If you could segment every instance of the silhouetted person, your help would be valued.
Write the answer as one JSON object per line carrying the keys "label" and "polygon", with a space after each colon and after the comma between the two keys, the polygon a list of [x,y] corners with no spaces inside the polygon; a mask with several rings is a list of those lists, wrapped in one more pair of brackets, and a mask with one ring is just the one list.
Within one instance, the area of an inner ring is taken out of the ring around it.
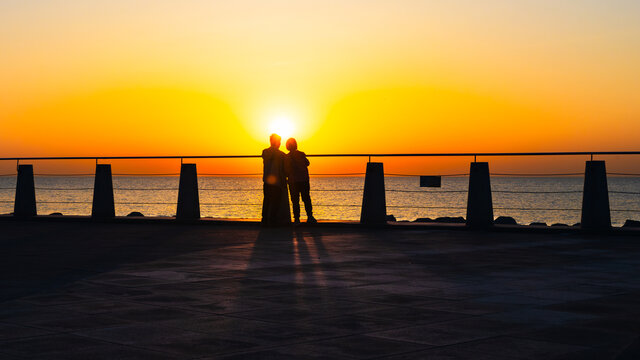
{"label": "silhouetted person", "polygon": [[289,138],[286,143],[286,147],[289,153],[285,155],[285,171],[287,176],[293,209],[294,217],[294,224],[300,224],[300,207],[299,200],[301,196],[304,204],[307,215],[307,223],[316,223],[317,221],[313,216],[312,205],[310,195],[310,188],[308,167],[310,163],[304,152],[297,150],[297,141],[293,138]]}
{"label": "silhouetted person", "polygon": [[284,165],[284,152],[280,151],[281,140],[280,136],[273,133],[270,137],[270,142],[271,146],[262,152],[263,164],[263,177],[264,187],[263,185],[264,196],[262,214],[262,224],[266,226],[273,226],[290,224],[291,223],[288,201],[287,186]]}

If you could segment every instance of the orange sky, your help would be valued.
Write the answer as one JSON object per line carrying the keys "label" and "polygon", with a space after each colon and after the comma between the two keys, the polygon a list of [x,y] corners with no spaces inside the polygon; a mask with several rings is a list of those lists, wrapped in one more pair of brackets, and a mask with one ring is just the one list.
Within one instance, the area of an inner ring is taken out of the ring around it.
{"label": "orange sky", "polygon": [[[292,121],[301,149],[309,153],[639,150],[640,121],[640,6],[637,1],[482,1],[323,1],[235,1],[231,2],[189,1],[20,1],[8,0],[0,6],[0,156],[216,155],[260,153],[276,118]],[[390,161],[388,168],[446,171],[468,166],[449,161],[412,163]],[[252,171],[257,162],[206,164],[206,168]],[[618,168],[637,168],[638,157],[615,161]],[[568,167],[583,167],[583,158],[563,163]],[[319,168],[332,169],[332,163],[318,160]],[[523,170],[522,161],[503,166]],[[360,166],[346,160],[340,169]]]}

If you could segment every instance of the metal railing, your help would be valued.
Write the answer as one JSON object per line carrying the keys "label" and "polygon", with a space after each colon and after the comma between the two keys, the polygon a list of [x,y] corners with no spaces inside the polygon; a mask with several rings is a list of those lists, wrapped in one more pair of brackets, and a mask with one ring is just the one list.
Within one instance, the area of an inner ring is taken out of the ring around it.
{"label": "metal railing", "polygon": [[[583,151],[579,152],[476,152],[454,153],[358,153],[336,154],[307,154],[308,157],[365,157],[369,158],[380,157],[498,157],[521,156],[573,156],[582,155],[592,157],[596,155],[640,155],[640,151],[602,151],[588,152]],[[93,156],[71,157],[6,157],[0,158],[0,161],[43,160],[122,160],[145,159],[218,159],[225,158],[229,159],[250,158],[260,158],[262,155],[195,155],[191,156],[181,155],[175,155],[171,156]]]}
{"label": "metal railing", "polygon": [[[530,152],[506,153],[502,152],[452,153],[361,153],[339,154],[308,154],[307,157],[326,158],[366,158],[369,162],[376,158],[423,157],[472,157],[475,163],[479,157],[555,156],[588,156],[591,162],[595,156],[628,155],[640,155],[640,151],[610,151],[582,152]],[[180,159],[181,164],[186,160],[209,159],[237,159],[260,158],[260,155],[195,155],[193,156],[87,156],[65,157],[3,157],[0,161],[15,161],[18,166],[25,161],[72,160],[94,160],[97,165],[101,161],[114,160],[159,160]],[[581,176],[585,173],[491,173],[490,176],[511,177]],[[490,190],[491,193],[508,194],[574,194],[583,193],[583,190],[535,191]],[[467,193],[469,190],[448,190],[430,191],[387,188],[385,192],[402,194]],[[469,205],[457,207],[447,206],[385,205],[385,208],[469,210]],[[575,208],[545,208],[491,207],[496,210],[543,211],[580,211],[585,209]],[[260,191],[260,188],[205,188],[198,188],[198,191],[233,192]],[[179,191],[179,188],[159,188],[113,187],[117,191]],[[34,191],[84,191],[95,190],[91,187],[71,188],[49,187],[34,187]],[[177,176],[181,173],[114,173],[113,176]],[[222,203],[202,202],[197,206],[261,206],[257,203]],[[202,173],[197,176],[260,176],[262,173]],[[115,202],[114,205],[175,205],[175,202]],[[90,173],[60,174],[56,173],[34,173],[33,176],[55,176],[68,177],[95,176]],[[314,189],[313,192],[365,192],[365,188],[347,189]],[[311,176],[360,176],[368,174],[359,172],[350,173],[316,173]],[[92,201],[38,201],[44,204],[92,204]],[[318,207],[362,207],[358,204],[313,204]],[[623,176],[640,176],[640,173],[622,172],[607,172],[606,175]],[[630,191],[608,191],[607,194],[633,195],[640,195],[640,192]],[[418,174],[384,173],[384,176],[403,177],[410,177],[421,176]],[[470,173],[441,174],[444,177],[469,177]],[[640,213],[639,209],[609,209],[614,212],[635,212]],[[15,189],[10,187],[0,187],[0,190],[10,190]],[[18,175],[14,174],[0,174],[5,177]],[[12,201],[2,200],[1,203],[9,203]]]}

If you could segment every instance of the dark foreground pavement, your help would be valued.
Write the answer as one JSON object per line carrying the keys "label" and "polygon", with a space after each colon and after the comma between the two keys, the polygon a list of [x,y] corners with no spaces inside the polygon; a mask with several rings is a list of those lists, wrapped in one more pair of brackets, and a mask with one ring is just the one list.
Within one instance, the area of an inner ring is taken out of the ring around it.
{"label": "dark foreground pavement", "polygon": [[209,358],[254,359],[306,358],[321,359],[377,358],[392,359],[640,359],[640,239],[633,237],[588,237],[576,234],[475,233],[463,231],[413,230],[364,230],[324,228],[266,231],[249,225],[229,226],[196,226],[173,224],[112,224],[25,222],[7,221],[0,223],[0,359],[194,359]]}

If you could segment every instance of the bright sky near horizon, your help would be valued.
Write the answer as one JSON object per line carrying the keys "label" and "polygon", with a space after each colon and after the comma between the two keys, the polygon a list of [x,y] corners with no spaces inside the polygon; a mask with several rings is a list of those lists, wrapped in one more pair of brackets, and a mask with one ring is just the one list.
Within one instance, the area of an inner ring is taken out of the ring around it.
{"label": "bright sky near horizon", "polygon": [[308,153],[639,150],[640,121],[640,0],[510,0],[386,1],[379,0],[321,1],[294,0],[174,1],[149,0],[71,1],[3,0],[0,4],[0,155],[9,156],[177,155],[256,154],[267,144],[269,132],[284,122]]}

